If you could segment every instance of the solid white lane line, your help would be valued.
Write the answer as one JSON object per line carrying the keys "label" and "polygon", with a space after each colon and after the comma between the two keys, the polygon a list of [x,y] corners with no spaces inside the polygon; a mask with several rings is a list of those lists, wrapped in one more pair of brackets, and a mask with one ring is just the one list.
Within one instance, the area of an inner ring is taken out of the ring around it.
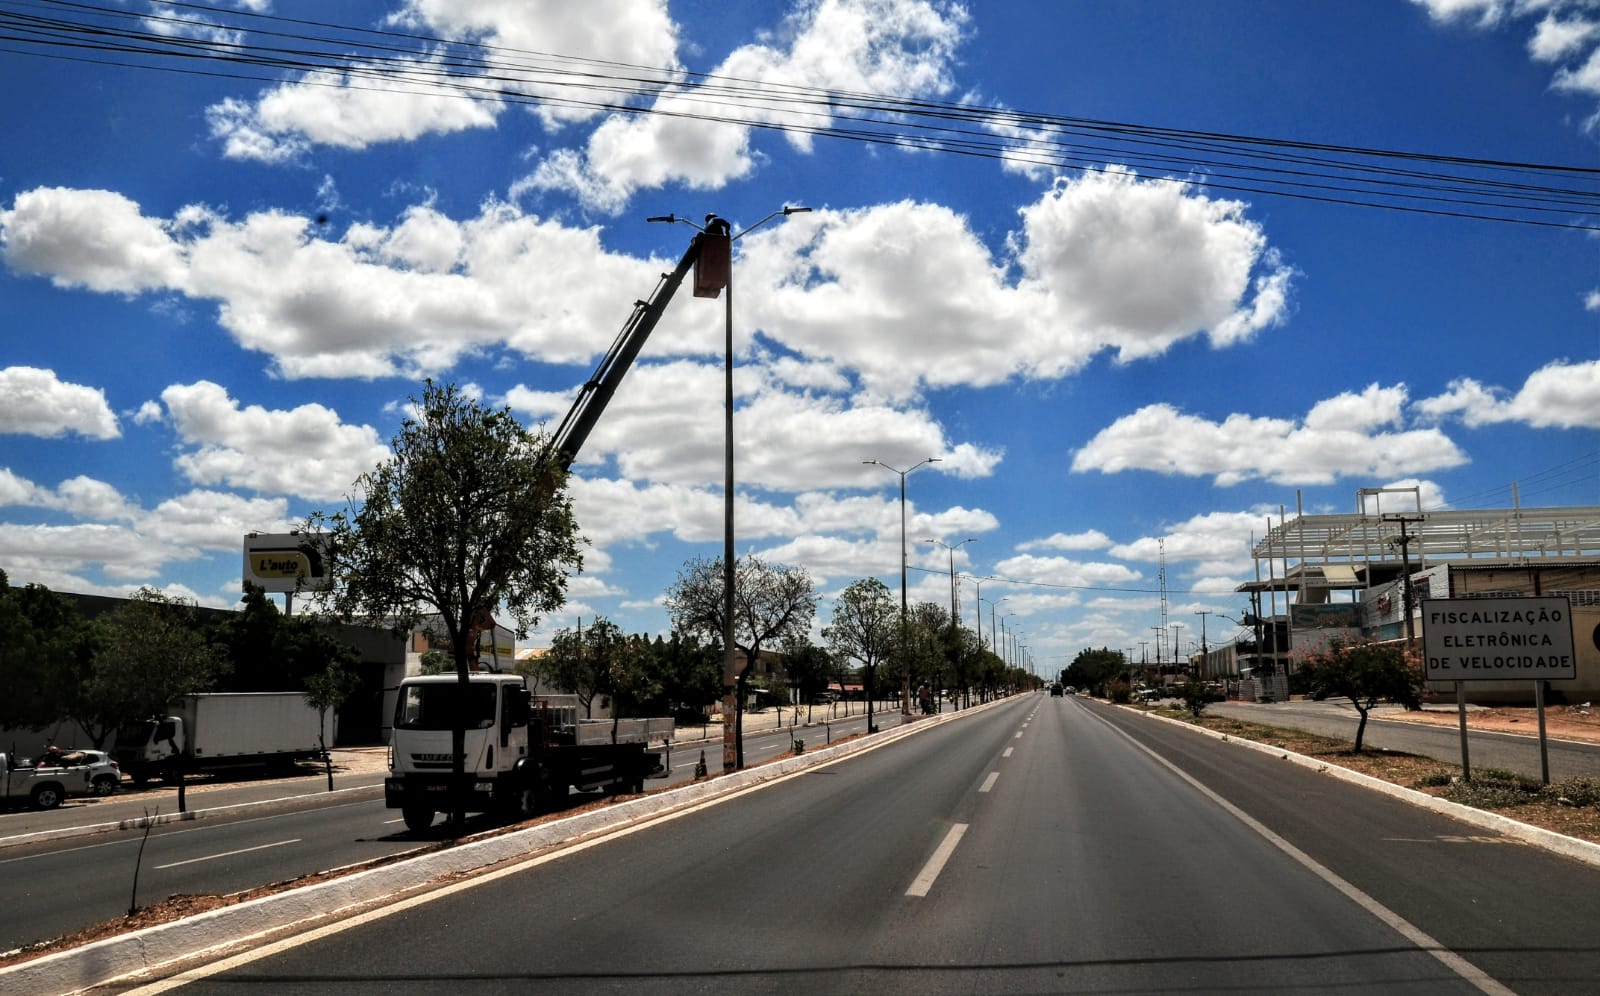
{"label": "solid white lane line", "polygon": [[1108,726],[1289,857],[1448,968],[1468,983],[1489,996],[1515,996],[1514,992],[1419,928],[1322,864],[1148,747],[1120,729],[1101,719]]}
{"label": "solid white lane line", "polygon": [[996,782],[999,776],[999,772],[991,772],[986,778],[979,790],[980,793],[988,793],[992,788]]}
{"label": "solid white lane line", "polygon": [[190,864],[213,860],[270,848],[287,844],[298,843],[302,839],[296,838],[223,853],[160,865],[154,866],[157,870],[172,868]]}
{"label": "solid white lane line", "polygon": [[927,896],[937,878],[964,834],[968,825],[959,823],[952,826],[944,839],[906,892],[906,896],[919,897]]}

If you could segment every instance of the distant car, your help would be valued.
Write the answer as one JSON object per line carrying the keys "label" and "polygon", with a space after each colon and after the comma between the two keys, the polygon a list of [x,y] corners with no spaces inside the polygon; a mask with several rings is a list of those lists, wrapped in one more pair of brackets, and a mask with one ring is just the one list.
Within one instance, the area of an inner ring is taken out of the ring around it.
{"label": "distant car", "polygon": [[1140,700],[1146,702],[1154,702],[1167,697],[1167,693],[1162,690],[1154,688],[1146,688],[1140,691]]}
{"label": "distant car", "polygon": [[1050,694],[1053,696],[1062,696],[1064,693],[1064,686],[1058,682],[1052,684],[1050,688]]}

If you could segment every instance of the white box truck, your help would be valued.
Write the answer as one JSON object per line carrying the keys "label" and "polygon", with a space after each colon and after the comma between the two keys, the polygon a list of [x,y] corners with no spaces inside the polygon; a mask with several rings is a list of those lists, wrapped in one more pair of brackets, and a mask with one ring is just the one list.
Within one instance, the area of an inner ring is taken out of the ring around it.
{"label": "white box truck", "polygon": [[191,773],[245,766],[263,766],[287,771],[297,761],[324,758],[324,746],[334,743],[334,717],[331,710],[325,718],[309,704],[304,693],[208,693],[188,696],[178,701],[171,714],[123,725],[116,737],[116,756],[124,772],[138,785],[157,777],[167,781],[178,772]]}

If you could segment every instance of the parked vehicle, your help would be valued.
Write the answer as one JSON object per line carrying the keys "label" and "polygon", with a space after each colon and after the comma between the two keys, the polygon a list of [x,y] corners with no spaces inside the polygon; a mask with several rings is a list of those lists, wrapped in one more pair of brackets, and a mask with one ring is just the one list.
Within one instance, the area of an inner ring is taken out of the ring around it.
{"label": "parked vehicle", "polygon": [[118,731],[115,747],[117,760],[136,785],[155,777],[168,781],[181,772],[202,772],[244,766],[262,766],[287,771],[298,761],[324,758],[324,745],[333,743],[334,716],[325,717],[309,705],[304,693],[208,693],[181,698],[171,715],[128,724]]}
{"label": "parked vehicle", "polygon": [[111,794],[120,783],[120,774],[101,752],[79,751],[60,751],[52,747],[37,759],[19,756],[12,752],[0,753],[0,799],[9,805],[28,804],[37,809],[54,809],[69,797]]}
{"label": "parked vehicle", "polygon": [[406,826],[415,832],[429,827],[438,812],[452,810],[452,728],[459,709],[465,721],[463,781],[458,787],[464,813],[498,812],[515,819],[552,807],[574,788],[585,791],[641,792],[646,778],[662,770],[661,754],[646,749],[650,742],[670,741],[674,727],[671,718],[604,720],[579,720],[576,696],[531,696],[520,674],[473,673],[464,691],[456,675],[415,676],[403,680],[398,693],[385,789],[386,807],[401,809]]}
{"label": "parked vehicle", "polygon": [[62,749],[50,747],[37,763],[58,763],[69,766],[85,765],[91,768],[91,783],[94,795],[107,796],[115,793],[120,789],[122,777],[120,765],[110,752],[95,749],[75,748]]}

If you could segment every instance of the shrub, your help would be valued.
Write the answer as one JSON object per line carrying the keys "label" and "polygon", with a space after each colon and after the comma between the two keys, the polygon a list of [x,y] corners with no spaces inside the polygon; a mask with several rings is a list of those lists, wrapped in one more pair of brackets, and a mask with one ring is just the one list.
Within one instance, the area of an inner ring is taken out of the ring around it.
{"label": "shrub", "polygon": [[1600,806],[1600,780],[1592,777],[1576,776],[1554,783],[1544,788],[1544,794],[1555,800],[1579,807]]}

